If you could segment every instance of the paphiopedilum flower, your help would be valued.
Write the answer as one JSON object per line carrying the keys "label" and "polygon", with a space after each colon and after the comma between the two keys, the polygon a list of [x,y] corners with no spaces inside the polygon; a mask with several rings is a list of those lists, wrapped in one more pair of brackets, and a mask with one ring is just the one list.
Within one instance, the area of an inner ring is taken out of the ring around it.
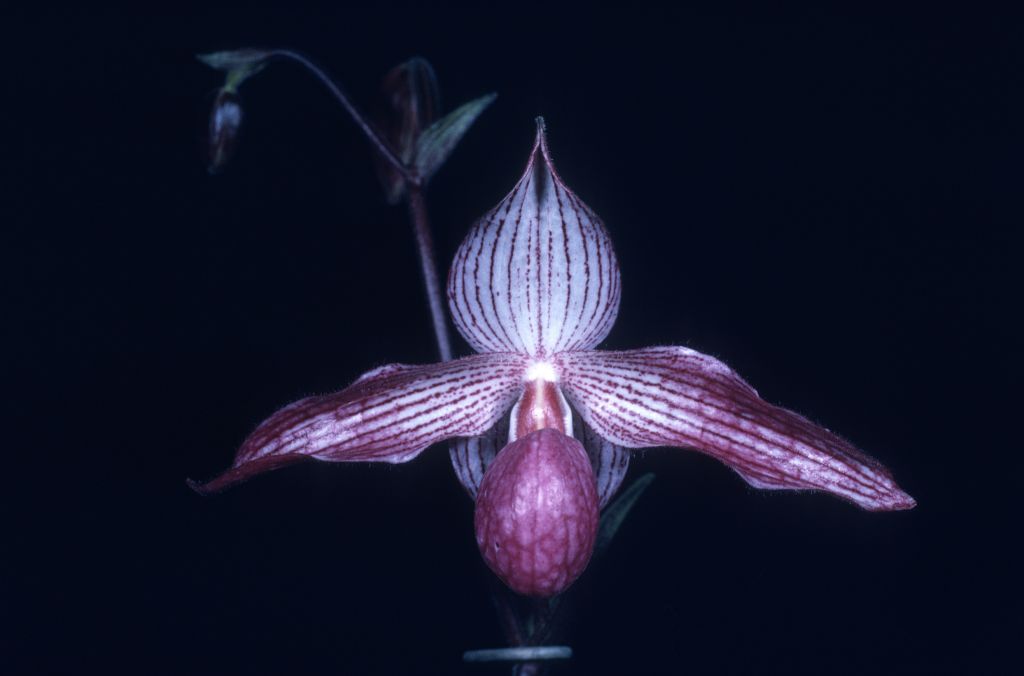
{"label": "paphiopedilum flower", "polygon": [[913,508],[915,501],[898,487],[885,467],[840,437],[797,414],[763,401],[752,387],[719,360],[684,347],[656,347],[626,351],[595,351],[615,322],[620,298],[619,268],[608,233],[598,217],[562,182],[551,160],[541,123],[523,177],[501,202],[475,224],[457,252],[448,279],[448,301],[457,329],[478,354],[449,362],[419,366],[395,364],[373,370],[339,393],[303,399],[275,413],[248,436],[230,469],[197,490],[213,492],[262,472],[302,460],[407,462],[433,444],[447,440],[456,474],[476,503],[475,524],[478,546],[491,569],[515,591],[532,596],[551,596],[566,588],[585,569],[594,545],[599,511],[616,491],[626,472],[631,449],[666,446],[697,450],[719,459],[755,488],[816,490],[831,493],[871,511]]}

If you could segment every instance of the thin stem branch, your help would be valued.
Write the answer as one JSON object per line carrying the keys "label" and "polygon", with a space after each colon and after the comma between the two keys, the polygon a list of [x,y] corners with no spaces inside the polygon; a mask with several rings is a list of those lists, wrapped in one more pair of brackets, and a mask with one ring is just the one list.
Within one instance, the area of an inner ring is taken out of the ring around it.
{"label": "thin stem branch", "polygon": [[433,248],[433,244],[427,210],[422,187],[410,184],[408,188],[408,205],[417,245],[422,272],[440,357],[444,361],[449,361],[453,357],[450,337]]}
{"label": "thin stem branch", "polygon": [[418,174],[403,163],[388,143],[356,108],[338,84],[326,74],[326,72],[302,54],[286,49],[277,49],[269,51],[269,55],[292,60],[305,67],[319,79],[346,110],[381,156],[398,171],[411,187],[419,187],[422,182]]}
{"label": "thin stem branch", "polygon": [[409,212],[413,227],[439,354],[442,361],[449,361],[453,356],[445,309],[442,298],[425,200],[423,194],[423,182],[417,172],[402,162],[390,145],[358,110],[341,88],[326,72],[302,54],[286,49],[275,49],[267,53],[271,56],[288,59],[298,63],[314,74],[327,88],[353,119],[376,150],[403,178],[407,183]]}

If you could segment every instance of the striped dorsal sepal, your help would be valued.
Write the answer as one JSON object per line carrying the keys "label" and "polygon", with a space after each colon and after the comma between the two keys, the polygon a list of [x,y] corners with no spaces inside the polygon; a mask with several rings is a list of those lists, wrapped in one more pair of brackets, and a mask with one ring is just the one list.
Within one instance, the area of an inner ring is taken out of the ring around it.
{"label": "striped dorsal sepal", "polygon": [[618,265],[608,233],[598,217],[562,182],[551,161],[542,121],[538,120],[537,136],[525,172],[511,192],[498,205],[475,224],[457,252],[448,279],[448,300],[457,328],[477,352],[514,352],[536,356],[593,348],[607,335],[616,318],[620,297],[620,281]]}

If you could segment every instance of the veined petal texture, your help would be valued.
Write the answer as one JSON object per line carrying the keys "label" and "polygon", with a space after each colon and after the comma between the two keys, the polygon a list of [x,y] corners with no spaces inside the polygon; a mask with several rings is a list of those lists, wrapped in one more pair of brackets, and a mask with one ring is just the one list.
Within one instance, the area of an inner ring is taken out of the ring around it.
{"label": "veined petal texture", "polygon": [[588,349],[598,344],[609,332],[617,315],[620,297],[620,274],[611,241],[599,218],[562,182],[551,162],[541,121],[525,173],[507,197],[474,225],[456,254],[448,279],[448,300],[457,329],[478,352],[517,352],[537,357],[562,351]]}
{"label": "veined petal texture", "polygon": [[508,416],[504,416],[489,430],[480,436],[455,438],[450,444],[450,456],[456,476],[472,499],[476,498],[486,470],[501,449],[508,444],[509,432]]}
{"label": "veined petal texture", "polygon": [[349,387],[335,394],[305,398],[282,409],[263,422],[245,441],[237,454],[232,468],[206,484],[192,484],[200,492],[216,492],[259,473],[308,458],[334,462],[373,461],[396,463],[410,460],[431,444],[454,437],[480,435],[492,427],[501,415],[507,413],[522,389],[523,358],[517,355],[489,354],[473,356],[449,362],[422,366],[390,365],[371,371]]}
{"label": "veined petal texture", "polygon": [[612,443],[598,435],[588,424],[576,416],[574,434],[582,443],[589,457],[595,476],[600,508],[604,508],[616,494],[628,471],[631,450]]}
{"label": "veined petal texture", "polygon": [[917,503],[900,489],[886,468],[837,435],[795,413],[766,403],[751,387],[723,363],[711,357],[682,347],[660,347],[622,352],[597,351],[559,355],[558,364],[565,395],[588,424],[605,440],[627,447],[673,446],[691,448],[712,455],[738,472],[752,486],[769,489],[814,489],[827,491],[872,511],[909,509]]}

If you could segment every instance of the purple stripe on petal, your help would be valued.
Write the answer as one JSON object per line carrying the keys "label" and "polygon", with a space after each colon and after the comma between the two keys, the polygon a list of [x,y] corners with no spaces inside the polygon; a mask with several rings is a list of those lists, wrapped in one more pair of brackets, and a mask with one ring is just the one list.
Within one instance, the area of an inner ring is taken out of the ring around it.
{"label": "purple stripe on petal", "polygon": [[200,493],[216,492],[257,474],[308,458],[334,462],[362,461],[398,463],[410,460],[431,444],[454,437],[482,435],[508,411],[522,390],[523,357],[507,354],[487,354],[426,366],[389,365],[366,374],[351,386],[335,394],[306,398],[285,407],[263,422],[245,441],[236,456],[232,468],[206,484],[192,484]]}
{"label": "purple stripe on petal", "polygon": [[600,508],[603,509],[617,492],[628,470],[631,451],[608,441],[599,435],[577,415],[574,419],[575,424],[574,436],[581,441],[590,459],[596,480]]}
{"label": "purple stripe on petal", "polygon": [[561,386],[568,399],[599,435],[610,442],[630,448],[657,446],[687,447],[707,453],[729,465],[754,487],[773,489],[814,489],[827,491],[869,510],[910,509],[917,503],[897,486],[888,469],[843,439],[795,413],[764,402],[752,388],[722,362],[683,347],[660,347],[623,352],[585,352],[560,354],[557,365],[562,376]]}
{"label": "purple stripe on petal", "polygon": [[497,454],[509,442],[509,416],[503,415],[493,427],[481,436],[456,438],[450,442],[450,456],[457,477],[470,496],[475,500],[486,470]]}
{"label": "purple stripe on petal", "polygon": [[538,126],[537,137],[523,176],[505,199],[475,224],[457,252],[448,278],[448,296],[453,318],[460,332],[477,352],[503,351],[543,356],[566,350],[588,349],[601,342],[613,325],[619,305],[619,269],[609,237],[599,218],[561,181],[551,162],[542,126]]}

